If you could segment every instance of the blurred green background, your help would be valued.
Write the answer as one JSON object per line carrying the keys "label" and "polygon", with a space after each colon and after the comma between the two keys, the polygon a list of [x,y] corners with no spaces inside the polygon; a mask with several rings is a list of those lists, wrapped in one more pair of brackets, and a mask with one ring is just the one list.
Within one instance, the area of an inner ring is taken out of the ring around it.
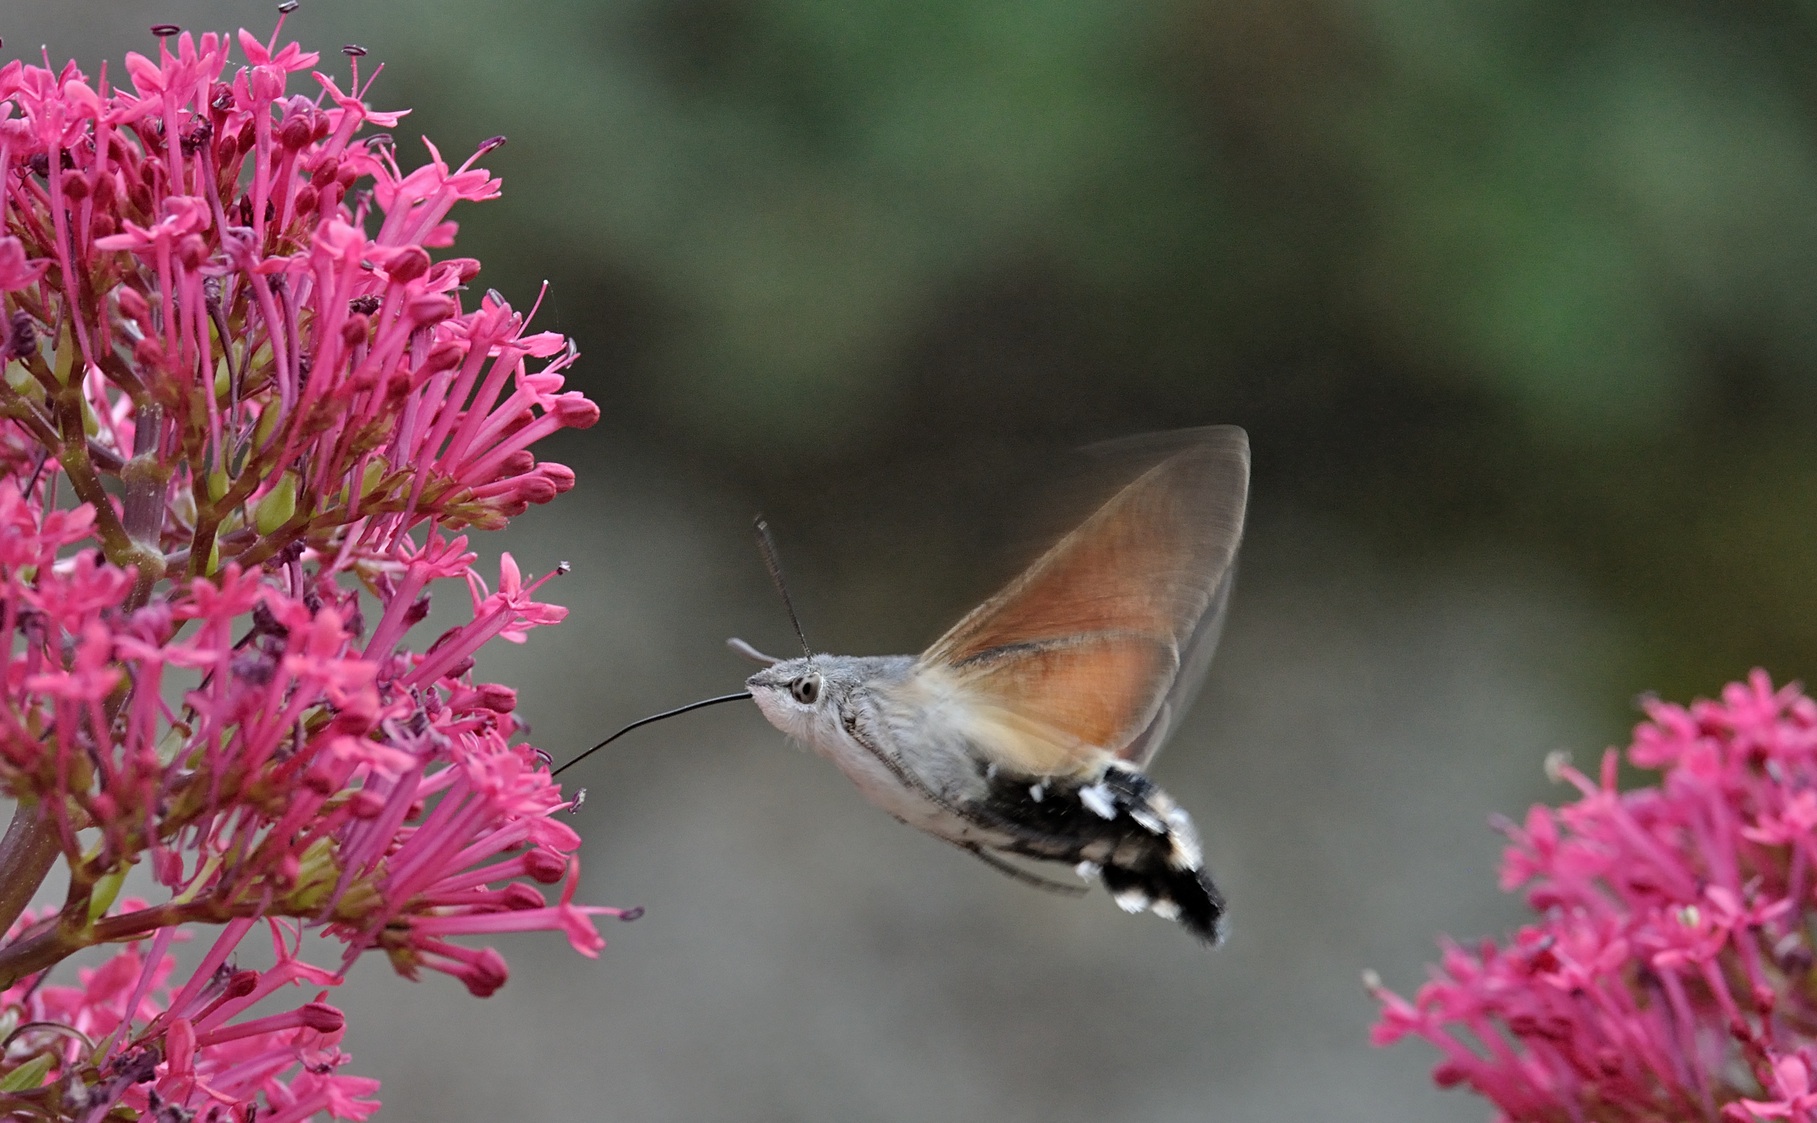
{"label": "blurred green background", "polygon": [[[392,1118],[829,1119],[1481,1119],[1480,1104],[1426,1088],[1419,1048],[1370,1052],[1358,968],[1410,988],[1438,930],[1496,932],[1520,916],[1494,889],[1488,815],[1546,797],[1538,761],[1562,745],[1586,759],[1627,734],[1635,694],[1705,695],[1756,665],[1797,678],[1817,661],[1817,284],[1817,8],[1806,2],[1551,0],[513,0],[306,0],[287,28],[344,74],[336,46],[357,41],[387,66],[372,98],[457,159],[500,132],[504,199],[462,211],[460,252],[484,259],[483,281],[525,306],[548,280],[540,324],[576,336],[602,427],[556,442],[583,485],[500,540],[536,569],[569,557],[570,624],[485,668],[524,689],[538,741],[562,756],[635,716],[737,683],[724,635],[786,648],[789,635],[745,537],[759,506],[778,528],[811,640],[832,651],[915,650],[1014,568],[1041,533],[1026,511],[1071,446],[1134,432],[1226,421],[1248,427],[1256,453],[1251,535],[1229,635],[1198,714],[1157,771],[1201,820],[1235,906],[1237,939],[1209,957],[1163,926],[1024,892],[875,816],[818,763],[782,752],[754,714],[717,713],[646,735],[586,777],[591,895],[652,909],[594,965],[513,944],[518,979],[490,1004],[366,971],[348,1047],[388,1084]],[[7,50],[95,62],[152,46],[148,25],[270,28],[270,3],[12,0],[0,23]]]}
{"label": "blurred green background", "polygon": [[351,25],[392,62],[380,98],[419,107],[409,124],[457,152],[500,130],[507,201],[469,213],[465,233],[507,293],[552,280],[551,319],[580,338],[611,428],[664,446],[746,489],[791,523],[829,502],[817,480],[895,478],[894,503],[962,489],[1005,444],[1059,447],[1128,432],[1236,419],[1252,430],[1259,510],[1317,510],[1410,563],[1481,547],[1515,549],[1571,574],[1619,617],[1631,640],[1610,670],[1618,707],[1640,686],[1675,696],[1710,690],[1755,664],[1802,676],[1817,653],[1817,541],[1811,533],[1817,372],[1817,10],[1804,3],[1460,2],[1456,0],[913,0],[653,0],[641,3],[379,4]]}

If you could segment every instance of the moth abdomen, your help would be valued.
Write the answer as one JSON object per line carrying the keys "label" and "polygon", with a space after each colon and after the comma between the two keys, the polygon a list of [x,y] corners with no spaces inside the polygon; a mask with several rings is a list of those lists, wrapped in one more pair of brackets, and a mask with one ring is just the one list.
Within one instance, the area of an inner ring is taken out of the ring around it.
{"label": "moth abdomen", "polygon": [[1121,908],[1131,912],[1149,911],[1179,922],[1197,937],[1215,944],[1221,940],[1224,899],[1206,872],[1195,828],[1182,809],[1146,776],[1117,761],[1084,779],[1032,779],[998,773],[990,778],[990,793],[982,817],[1012,840],[1002,849],[1028,857],[1072,864],[1083,877],[1100,879]]}
{"label": "moth abdomen", "polygon": [[1151,863],[1140,867],[1105,865],[1099,869],[1099,877],[1120,906],[1133,913],[1147,909],[1164,918],[1176,920],[1195,936],[1211,944],[1220,943],[1224,936],[1225,901],[1203,868],[1185,871]]}

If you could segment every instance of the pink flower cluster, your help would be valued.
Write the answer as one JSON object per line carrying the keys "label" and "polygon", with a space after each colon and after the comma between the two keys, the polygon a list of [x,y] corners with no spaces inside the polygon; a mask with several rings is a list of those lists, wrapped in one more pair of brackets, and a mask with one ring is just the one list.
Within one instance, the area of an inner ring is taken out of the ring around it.
{"label": "pink flower cluster", "polygon": [[[324,1111],[339,1119],[365,1119],[376,1110],[378,1081],[337,1073],[349,1058],[338,1047],[345,1019],[321,994],[289,1012],[245,1018],[251,1006],[287,986],[326,986],[338,981],[334,974],[301,961],[279,921],[269,921],[276,966],[264,972],[234,969],[226,957],[255,921],[234,921],[179,992],[168,985],[176,961],[161,948],[182,930],[163,928],[148,959],[135,942],[95,969],[81,969],[74,985],[16,986],[5,998],[9,1015],[18,1020],[10,1035],[11,1084],[34,1089],[48,1072],[89,1058],[97,1078],[61,1088],[60,1106],[77,1118],[118,1118],[121,1109],[159,1120],[186,1119],[184,1103],[212,1102],[211,1114],[220,1118],[226,1105],[249,1104],[262,1095],[266,1110],[263,1123],[300,1123]],[[147,1024],[132,1047],[122,1043],[135,1021]],[[128,911],[146,907],[144,902],[130,901]]]}
{"label": "pink flower cluster", "polygon": [[[70,66],[0,66],[0,636],[0,790],[17,802],[0,863],[0,1098],[40,1117],[97,1120],[150,1111],[157,1118],[364,1118],[373,1083],[337,1074],[340,1014],[319,997],[286,1012],[240,1021],[247,1007],[295,984],[331,989],[356,957],[377,948],[405,975],[441,970],[484,996],[506,981],[502,957],[458,938],[547,928],[590,957],[602,946],[593,917],[634,914],[575,904],[577,834],[553,816],[569,806],[537,751],[518,742],[514,691],[470,677],[477,650],[563,618],[505,555],[495,587],[480,579],[461,529],[493,527],[573,486],[573,472],[532,455],[540,437],[597,421],[598,408],[562,383],[576,352],[563,336],[536,332],[495,292],[466,301],[478,262],[432,254],[453,244],[452,206],[496,197],[499,183],[472,163],[402,169],[385,133],[401,116],[368,108],[355,47],[345,88],[295,44],[166,31],[156,58],[128,55],[124,88]],[[189,925],[219,926],[201,970],[170,986],[169,944]],[[467,592],[472,618],[420,643],[434,592]],[[127,947],[73,986],[51,982],[52,970],[74,952],[103,943]],[[278,966],[264,972],[234,966],[236,946],[261,926],[272,934]],[[34,917],[24,907],[58,859],[70,879],[64,905]],[[320,968],[297,958],[304,930],[341,941],[341,962]],[[126,872],[137,864],[163,889],[149,901],[119,899]],[[313,94],[289,93],[293,74],[307,70]]]}
{"label": "pink flower cluster", "polygon": [[1554,771],[1580,791],[1579,800],[1557,810],[1536,805],[1523,825],[1508,823],[1502,887],[1522,888],[1538,919],[1502,944],[1487,939],[1474,949],[1449,944],[1431,979],[1411,1003],[1371,981],[1383,1011],[1373,1039],[1384,1045],[1412,1034],[1429,1041],[1443,1054],[1434,1079],[1442,1086],[1466,1084],[1494,1103],[1504,1121],[1559,1123],[1715,1120],[1817,1120],[1817,954],[1813,950],[1813,921],[1817,921],[1817,705],[1794,686],[1779,689],[1759,671],[1715,701],[1685,708],[1652,701],[1626,755],[1631,766],[1662,772],[1658,785],[1617,790],[1618,754],[1609,751],[1595,780],[1559,763]]}

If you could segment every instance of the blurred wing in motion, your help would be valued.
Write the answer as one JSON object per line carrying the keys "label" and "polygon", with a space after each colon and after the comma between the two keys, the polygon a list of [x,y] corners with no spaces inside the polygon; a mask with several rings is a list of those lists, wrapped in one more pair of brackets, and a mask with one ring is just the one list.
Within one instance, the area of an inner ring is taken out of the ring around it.
{"label": "blurred wing in motion", "polygon": [[950,680],[953,699],[976,729],[978,743],[1029,775],[1064,775],[1084,769],[1102,752],[1112,753],[1139,768],[1151,760],[1194,692],[1221,630],[1245,514],[1249,469],[1249,441],[1240,427],[1219,426],[1166,436],[1177,449],[1120,491],[1003,590],[970,613],[921,655],[921,665]]}

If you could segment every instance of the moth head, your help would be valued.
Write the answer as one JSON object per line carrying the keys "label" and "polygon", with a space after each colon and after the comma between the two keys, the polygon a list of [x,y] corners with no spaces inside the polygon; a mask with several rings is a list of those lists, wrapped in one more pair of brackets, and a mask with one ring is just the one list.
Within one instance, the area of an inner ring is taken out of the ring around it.
{"label": "moth head", "polygon": [[838,703],[850,690],[850,674],[833,659],[821,656],[780,661],[750,676],[746,683],[755,701],[768,720],[780,730],[800,740],[811,741],[822,731],[830,732],[839,726]]}

